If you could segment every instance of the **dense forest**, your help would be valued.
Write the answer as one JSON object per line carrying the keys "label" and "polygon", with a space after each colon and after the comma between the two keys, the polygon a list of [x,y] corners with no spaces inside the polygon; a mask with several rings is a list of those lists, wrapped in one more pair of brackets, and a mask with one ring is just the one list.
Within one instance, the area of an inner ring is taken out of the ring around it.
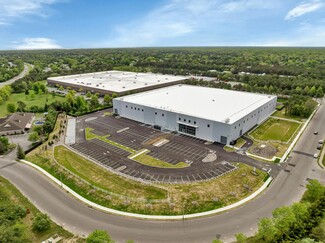
{"label": "dense forest", "polygon": [[[11,93],[18,93],[27,92],[34,87],[34,83],[45,79],[51,76],[65,75],[110,70],[115,70],[183,75],[189,76],[187,84],[229,89],[244,91],[279,95],[281,97],[296,97],[290,101],[284,104],[292,115],[303,117],[308,117],[313,109],[305,97],[323,97],[325,89],[325,48],[266,48],[222,47],[178,48],[133,48],[54,50],[12,51],[0,51],[0,60],[4,60],[7,64],[2,67],[8,70],[15,70],[15,73],[22,68],[24,62],[33,64],[35,68],[30,71],[28,75],[11,85]],[[56,108],[74,113],[79,114],[101,108],[95,101],[99,96],[91,98],[88,106],[84,100],[72,100],[62,103],[56,103]],[[0,104],[8,98],[4,92],[0,91]],[[212,81],[203,80],[201,76],[212,77]],[[3,77],[7,74],[0,72]],[[6,79],[12,77],[7,75]]]}
{"label": "dense forest", "polygon": [[[128,71],[164,73],[180,75],[207,76],[216,78],[216,80],[241,82],[248,85],[248,89],[268,91],[286,94],[308,94],[313,87],[312,93],[320,87],[325,91],[325,48],[248,48],[240,47],[236,48],[206,47],[196,48],[140,48],[118,49],[92,49],[25,51],[1,51],[0,56],[4,59],[22,61],[33,64],[35,68],[25,80],[43,80],[50,76],[100,71],[116,69]],[[243,89],[241,85],[238,89]]]}

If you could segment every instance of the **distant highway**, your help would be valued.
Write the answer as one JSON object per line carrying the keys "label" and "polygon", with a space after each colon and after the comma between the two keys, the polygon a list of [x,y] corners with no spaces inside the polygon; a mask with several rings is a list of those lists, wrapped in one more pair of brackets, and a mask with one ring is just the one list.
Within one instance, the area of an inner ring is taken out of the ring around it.
{"label": "distant highway", "polygon": [[[317,152],[317,142],[325,137],[325,128],[323,124],[325,120],[325,109],[322,104],[319,109],[296,145],[287,164],[282,164],[287,167],[280,172],[268,189],[249,203],[228,212],[204,218],[181,221],[154,221],[133,219],[104,213],[90,208],[73,198],[37,171],[23,164],[16,162],[9,158],[2,158],[0,164],[0,175],[6,177],[16,186],[42,211],[48,213],[53,220],[75,234],[86,235],[95,229],[106,229],[117,242],[124,242],[129,239],[139,242],[206,242],[210,242],[217,237],[226,242],[233,240],[235,234],[241,232],[250,235],[256,232],[259,219],[270,216],[273,210],[278,207],[299,201],[304,191],[308,179],[317,179],[325,184],[325,172],[319,168],[313,154]],[[320,131],[318,135],[312,134],[316,130]]]}
{"label": "distant highway", "polygon": [[26,75],[28,74],[29,70],[33,68],[33,65],[31,64],[24,63],[24,69],[20,74],[16,76],[11,79],[4,82],[0,82],[0,88],[6,85],[8,85],[22,78]]}

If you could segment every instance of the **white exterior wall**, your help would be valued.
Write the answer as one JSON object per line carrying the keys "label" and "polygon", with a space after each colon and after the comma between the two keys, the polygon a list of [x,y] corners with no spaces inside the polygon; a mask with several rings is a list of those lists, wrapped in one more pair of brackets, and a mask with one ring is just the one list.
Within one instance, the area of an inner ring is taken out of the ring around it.
{"label": "white exterior wall", "polygon": [[231,125],[230,136],[229,135],[230,140],[235,140],[241,137],[240,132],[242,129],[242,134],[244,134],[255,126],[259,124],[269,117],[275,110],[276,108],[276,102],[277,98],[275,97],[262,106],[245,116]]}
{"label": "white exterior wall", "polygon": [[178,132],[179,123],[197,127],[195,137],[206,140],[211,141],[221,142],[221,136],[227,137],[227,145],[233,140],[237,139],[241,136],[240,131],[244,134],[256,125],[262,122],[273,113],[276,107],[276,96],[267,103],[232,124],[228,124],[191,116],[181,114],[165,110],[134,104],[123,100],[113,99],[114,112],[117,112],[120,116],[143,123],[147,124],[160,126],[163,129],[165,129]]}

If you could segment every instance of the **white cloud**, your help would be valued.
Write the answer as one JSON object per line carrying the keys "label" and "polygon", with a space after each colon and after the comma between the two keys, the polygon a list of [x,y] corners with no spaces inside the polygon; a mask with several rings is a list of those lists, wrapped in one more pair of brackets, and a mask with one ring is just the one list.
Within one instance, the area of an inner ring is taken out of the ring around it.
{"label": "white cloud", "polygon": [[237,12],[244,11],[250,9],[272,9],[277,8],[280,4],[280,2],[278,1],[271,1],[267,0],[263,1],[257,0],[241,0],[239,1],[230,1],[225,3],[220,6],[220,10],[221,9],[226,12]]}
{"label": "white cloud", "polygon": [[[104,44],[106,46],[122,47],[143,46],[147,46],[156,45],[164,39],[164,42],[176,37],[184,37],[194,32],[214,30],[220,26],[228,23],[232,21],[239,21],[246,17],[243,15],[238,16],[238,12],[254,9],[266,9],[273,8],[278,5],[281,1],[277,0],[265,0],[262,4],[260,0],[239,0],[230,2],[226,0],[169,0],[167,3],[153,10],[143,17],[121,25],[116,27],[117,37]],[[236,19],[229,16],[230,13],[235,13]],[[249,14],[245,16],[251,16]]]}
{"label": "white cloud", "polygon": [[21,41],[22,42],[17,42],[17,45],[15,45],[15,49],[20,50],[26,50],[45,49],[57,49],[62,48],[61,46],[56,43],[56,41],[48,38],[26,38]]}
{"label": "white cloud", "polygon": [[26,15],[33,15],[46,16],[46,15],[43,10],[46,7],[57,2],[61,0],[0,0],[0,22],[2,22],[6,23],[11,21],[15,18],[20,18]]}
{"label": "white cloud", "polygon": [[319,1],[314,1],[307,3],[303,3],[297,6],[288,12],[286,16],[285,15],[285,20],[291,20],[295,18],[311,12],[313,12],[323,7],[323,3]]}
{"label": "white cloud", "polygon": [[313,25],[306,23],[301,24],[299,28],[285,36],[268,40],[253,43],[249,43],[246,45],[253,46],[286,46],[305,47],[303,46],[310,47],[318,47],[325,46],[325,26],[320,23],[317,25],[313,24]]}

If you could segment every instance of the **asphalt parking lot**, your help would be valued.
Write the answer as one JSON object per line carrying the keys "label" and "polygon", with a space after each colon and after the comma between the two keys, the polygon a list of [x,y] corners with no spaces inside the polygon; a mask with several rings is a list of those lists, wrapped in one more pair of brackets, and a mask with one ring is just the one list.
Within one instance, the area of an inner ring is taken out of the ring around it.
{"label": "asphalt parking lot", "polygon": [[[265,164],[256,161],[244,155],[240,154],[234,152],[230,153],[223,150],[223,146],[215,143],[211,144],[203,140],[179,134],[168,133],[156,130],[147,125],[123,118],[111,116],[104,116],[104,111],[83,116],[78,118],[76,123],[77,135],[76,143],[70,146],[76,151],[110,169],[128,176],[138,179],[146,181],[169,183],[183,183],[207,180],[221,176],[236,169],[235,165],[230,162],[243,162],[254,166],[261,169]],[[128,158],[131,153],[127,151],[105,142],[98,139],[86,140],[84,132],[87,127],[93,129],[92,133],[101,136],[109,135],[108,139],[137,151],[145,148],[151,151],[147,154],[153,157],[175,165],[179,162],[184,162],[190,165],[184,168],[160,168],[144,165]],[[159,146],[154,143],[163,139],[163,140],[168,141]]]}

